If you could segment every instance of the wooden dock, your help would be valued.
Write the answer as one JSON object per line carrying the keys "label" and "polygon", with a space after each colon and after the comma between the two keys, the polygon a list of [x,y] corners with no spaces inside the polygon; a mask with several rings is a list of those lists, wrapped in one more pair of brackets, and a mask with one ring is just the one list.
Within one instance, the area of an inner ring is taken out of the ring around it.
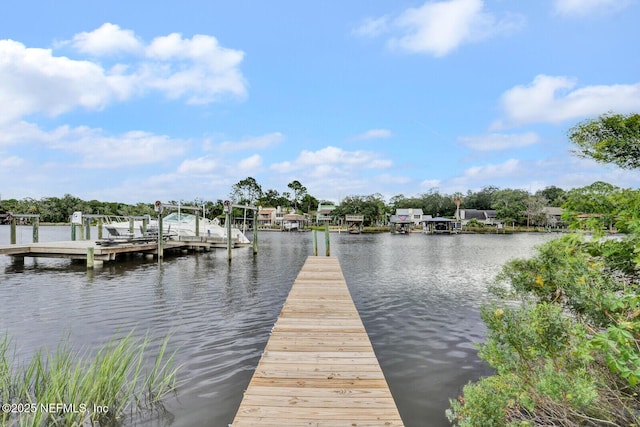
{"label": "wooden dock", "polygon": [[349,292],[337,258],[313,256],[308,258],[293,285],[231,426],[236,427],[262,426],[279,427],[296,426],[343,427],[404,426],[365,329]]}
{"label": "wooden dock", "polygon": [[[148,240],[117,241],[109,242],[106,238],[101,241],[87,240],[66,241],[42,243],[33,243],[6,245],[0,245],[0,255],[7,255],[17,258],[31,257],[54,258],[65,258],[79,260],[87,260],[91,255],[95,261],[115,261],[118,255],[137,253],[153,255],[158,255],[158,241]],[[208,250],[212,248],[222,248],[226,247],[225,239],[220,238],[216,239],[200,237],[188,237],[183,240],[168,240],[163,243],[163,249],[167,251],[178,250]]]}

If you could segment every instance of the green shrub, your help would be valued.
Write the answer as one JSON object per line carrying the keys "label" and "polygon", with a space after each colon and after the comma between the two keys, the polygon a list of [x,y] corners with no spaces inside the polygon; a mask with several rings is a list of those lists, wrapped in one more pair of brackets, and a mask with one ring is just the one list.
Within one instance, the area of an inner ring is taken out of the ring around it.
{"label": "green shrub", "polygon": [[455,426],[483,426],[560,425],[565,426],[640,425],[640,299],[636,275],[635,252],[626,250],[633,236],[615,241],[585,240],[574,234],[547,243],[539,248],[537,256],[527,260],[515,260],[505,266],[493,291],[497,301],[482,308],[481,316],[487,326],[486,341],[479,346],[479,355],[495,369],[495,375],[466,386],[461,397],[451,403],[447,415]]}
{"label": "green shrub", "polygon": [[[150,341],[146,338],[140,341],[133,338],[132,332],[120,339],[113,339],[100,349],[90,362],[83,353],[73,350],[66,341],[59,345],[55,353],[42,350],[36,353],[28,364],[18,367],[12,365],[8,352],[11,346],[9,336],[0,337],[0,404],[29,405],[28,411],[4,412],[0,415],[1,425],[39,426],[44,425],[76,425],[91,424],[106,425],[121,419],[125,413],[132,413],[136,410],[162,410],[162,398],[176,390],[177,368],[173,368],[174,355],[166,355],[168,339],[164,340],[151,366],[147,365],[145,352]],[[52,407],[52,411],[47,410],[51,404],[65,404],[65,408]]]}

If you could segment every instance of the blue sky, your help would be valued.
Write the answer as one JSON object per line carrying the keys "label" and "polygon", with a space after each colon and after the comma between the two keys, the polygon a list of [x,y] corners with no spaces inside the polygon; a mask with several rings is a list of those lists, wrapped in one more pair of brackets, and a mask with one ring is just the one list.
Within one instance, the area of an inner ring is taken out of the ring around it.
{"label": "blue sky", "polygon": [[387,199],[400,193],[410,197],[436,189],[442,193],[474,191],[489,185],[533,191],[552,185],[567,189],[602,180],[624,187],[639,187],[640,173],[596,164],[572,155],[566,131],[581,121],[608,112],[625,113],[640,112],[640,0],[555,0],[521,1],[491,0],[396,1],[368,0],[309,2],[283,0],[261,1],[122,1],[96,2],[24,0],[5,4],[0,19],[0,197],[9,198],[60,196],[68,193],[82,198],[135,203],[161,200],[226,199],[233,184],[251,175],[266,190],[288,191],[287,184],[298,179],[315,198],[338,202],[345,196],[380,193]]}

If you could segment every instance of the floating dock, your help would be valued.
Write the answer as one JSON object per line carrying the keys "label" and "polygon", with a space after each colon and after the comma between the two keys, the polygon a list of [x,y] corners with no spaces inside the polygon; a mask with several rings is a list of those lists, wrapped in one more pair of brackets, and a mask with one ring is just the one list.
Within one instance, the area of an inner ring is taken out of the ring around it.
{"label": "floating dock", "polygon": [[278,427],[301,426],[328,427],[346,426],[371,427],[377,426],[394,427],[404,426],[365,329],[353,302],[337,258],[312,256],[308,258],[293,285],[231,426],[236,427]]}

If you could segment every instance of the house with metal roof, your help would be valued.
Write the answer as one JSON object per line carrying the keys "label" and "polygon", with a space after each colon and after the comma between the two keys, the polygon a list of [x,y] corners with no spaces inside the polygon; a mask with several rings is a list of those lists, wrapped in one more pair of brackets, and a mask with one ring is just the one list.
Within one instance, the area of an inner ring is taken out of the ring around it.
{"label": "house with metal roof", "polygon": [[470,220],[475,219],[479,222],[488,225],[501,225],[502,221],[496,218],[496,210],[488,210],[466,209],[460,209],[460,220],[463,226],[467,224]]}
{"label": "house with metal roof", "polygon": [[447,218],[441,217],[435,217],[433,218],[428,218],[423,221],[425,225],[423,229],[425,234],[454,234],[458,233],[459,229],[459,223],[454,219]]}

